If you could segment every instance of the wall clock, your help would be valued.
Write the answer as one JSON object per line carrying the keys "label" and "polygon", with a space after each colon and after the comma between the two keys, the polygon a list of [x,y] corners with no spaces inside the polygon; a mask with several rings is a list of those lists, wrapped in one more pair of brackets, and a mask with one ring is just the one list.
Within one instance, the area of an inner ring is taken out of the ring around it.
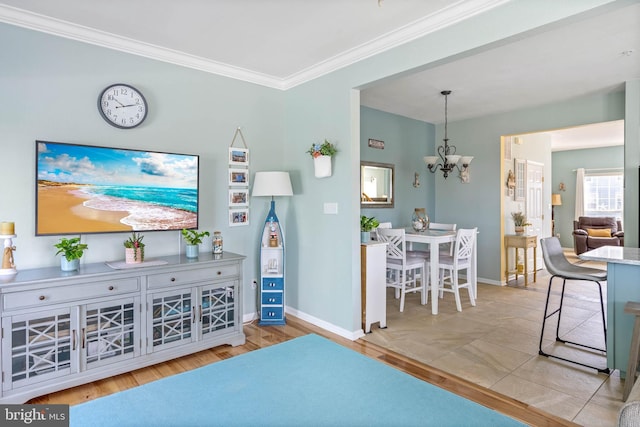
{"label": "wall clock", "polygon": [[132,86],[120,83],[110,85],[102,91],[98,99],[98,108],[102,117],[110,124],[118,128],[125,129],[130,129],[138,126],[145,120],[148,110],[147,102],[141,92]]}

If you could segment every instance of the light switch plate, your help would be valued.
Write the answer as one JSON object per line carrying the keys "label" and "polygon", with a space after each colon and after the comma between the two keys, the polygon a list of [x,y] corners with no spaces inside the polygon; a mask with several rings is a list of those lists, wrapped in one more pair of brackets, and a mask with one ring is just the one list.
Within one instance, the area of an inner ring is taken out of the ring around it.
{"label": "light switch plate", "polygon": [[338,204],[336,203],[324,203],[324,214],[338,214]]}

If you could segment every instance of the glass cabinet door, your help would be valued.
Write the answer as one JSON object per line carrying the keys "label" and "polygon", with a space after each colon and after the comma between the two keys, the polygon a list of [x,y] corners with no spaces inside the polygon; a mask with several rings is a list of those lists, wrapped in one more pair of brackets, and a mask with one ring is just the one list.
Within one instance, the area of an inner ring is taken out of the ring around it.
{"label": "glass cabinet door", "polygon": [[139,332],[139,298],[132,297],[125,299],[98,303],[85,306],[84,310],[84,320],[81,331],[81,345],[86,369],[104,365],[137,356],[140,352],[138,343],[140,339]]}
{"label": "glass cabinet door", "polygon": [[77,325],[77,311],[69,308],[58,309],[2,318],[4,334],[2,342],[3,352],[3,365],[4,379],[3,388],[7,390],[69,374],[78,370],[77,358],[78,332],[72,325]]}
{"label": "glass cabinet door", "polygon": [[193,327],[196,321],[196,314],[192,306],[194,298],[191,287],[183,289],[154,293],[148,296],[148,304],[150,308],[148,321],[147,332],[148,341],[147,346],[148,352],[157,351],[164,348],[169,348],[184,344],[186,342],[194,341]]}
{"label": "glass cabinet door", "polygon": [[235,324],[235,318],[234,305],[235,297],[234,286],[237,282],[220,284],[201,287],[199,314],[201,325],[201,335],[204,337],[217,331],[229,328],[233,328]]}

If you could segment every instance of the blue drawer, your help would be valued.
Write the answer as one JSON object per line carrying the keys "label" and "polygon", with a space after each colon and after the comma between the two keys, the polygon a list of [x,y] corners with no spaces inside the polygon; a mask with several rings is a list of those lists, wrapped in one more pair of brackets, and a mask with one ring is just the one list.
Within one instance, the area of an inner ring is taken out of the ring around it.
{"label": "blue drawer", "polygon": [[273,290],[280,290],[280,291],[284,290],[284,279],[282,278],[263,278],[262,281],[262,290],[268,291]]}
{"label": "blue drawer", "polygon": [[278,320],[283,320],[283,307],[261,307],[261,321]]}
{"label": "blue drawer", "polygon": [[264,305],[282,305],[283,301],[283,293],[281,292],[263,292],[261,296],[261,304]]}

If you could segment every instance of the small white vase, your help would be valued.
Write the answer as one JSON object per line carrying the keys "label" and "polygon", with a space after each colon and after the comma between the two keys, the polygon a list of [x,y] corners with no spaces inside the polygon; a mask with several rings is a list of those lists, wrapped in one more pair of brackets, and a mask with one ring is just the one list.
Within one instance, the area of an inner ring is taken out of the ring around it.
{"label": "small white vase", "polygon": [[79,259],[70,260],[69,262],[65,256],[61,256],[61,270],[64,271],[73,271],[78,270],[79,266]]}
{"label": "small white vase", "polygon": [[329,177],[332,175],[331,156],[326,156],[322,155],[314,158],[314,167],[315,177],[318,178]]}
{"label": "small white vase", "polygon": [[185,254],[187,258],[197,258],[199,254],[199,245],[194,245],[189,244],[185,245]]}
{"label": "small white vase", "polygon": [[361,231],[361,243],[368,243],[371,239],[371,232],[369,231]]}

